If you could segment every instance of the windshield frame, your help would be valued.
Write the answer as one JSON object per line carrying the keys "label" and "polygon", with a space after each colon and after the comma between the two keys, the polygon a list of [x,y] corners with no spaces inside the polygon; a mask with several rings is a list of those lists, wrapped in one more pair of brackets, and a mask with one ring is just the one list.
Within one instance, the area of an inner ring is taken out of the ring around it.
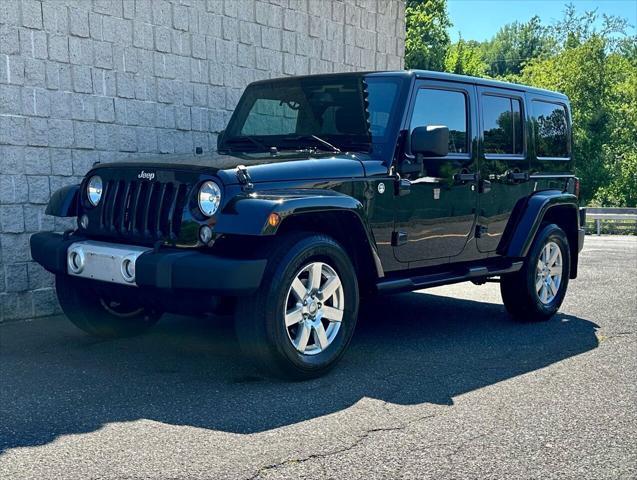
{"label": "windshield frame", "polygon": [[[339,145],[335,137],[347,135],[326,136],[320,132],[312,132],[328,142],[333,143],[344,152],[364,152],[385,157],[393,152],[404,113],[404,107],[408,94],[412,76],[407,72],[346,73],[314,75],[257,81],[247,86],[237,105],[219,142],[219,150],[227,152],[253,152],[255,148],[238,148],[228,143],[237,140],[246,139],[246,145],[257,143],[247,139],[251,137],[269,147],[267,139],[279,140],[300,135],[296,132],[285,135],[234,135],[230,137],[227,133],[242,127],[248,112],[244,104],[253,92],[254,88],[266,85],[274,85],[278,87],[287,83],[294,83],[307,79],[320,83],[322,79],[327,83],[338,81],[346,77],[350,79],[359,79],[368,83],[384,80],[390,80],[396,83],[397,88],[383,137],[372,135],[370,130],[362,142],[363,135],[354,135],[357,141],[347,145]],[[318,144],[309,145],[313,142],[302,142],[303,146],[296,150],[322,150]],[[387,163],[391,163],[390,157]]]}

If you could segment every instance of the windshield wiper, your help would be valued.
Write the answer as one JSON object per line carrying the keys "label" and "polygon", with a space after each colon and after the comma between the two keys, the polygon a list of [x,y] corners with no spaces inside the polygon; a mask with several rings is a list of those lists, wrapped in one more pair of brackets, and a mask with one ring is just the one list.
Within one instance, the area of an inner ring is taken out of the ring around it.
{"label": "windshield wiper", "polygon": [[285,140],[313,140],[323,146],[328,148],[331,152],[339,153],[342,151],[337,147],[324,139],[312,134],[306,134],[304,135],[298,135],[291,137],[286,137]]}

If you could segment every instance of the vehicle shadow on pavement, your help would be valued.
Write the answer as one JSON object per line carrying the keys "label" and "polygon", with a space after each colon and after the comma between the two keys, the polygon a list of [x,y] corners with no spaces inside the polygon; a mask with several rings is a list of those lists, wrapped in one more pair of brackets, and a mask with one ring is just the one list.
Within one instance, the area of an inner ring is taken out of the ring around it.
{"label": "vehicle shadow on pavement", "polygon": [[229,317],[203,319],[167,317],[145,336],[123,340],[101,341],[85,336],[61,316],[0,326],[0,452],[11,448],[47,444],[61,435],[92,432],[109,423],[148,419],[174,425],[186,425],[243,434],[269,430],[340,411],[367,397],[405,405],[428,403],[452,405],[455,396],[533,371],[595,348],[598,344],[595,333],[597,326],[589,320],[561,314],[546,323],[521,324],[510,321],[501,305],[455,299],[420,293],[381,298],[361,312],[361,320],[348,354],[333,372],[322,378],[304,383],[289,383],[263,378],[241,360]]}

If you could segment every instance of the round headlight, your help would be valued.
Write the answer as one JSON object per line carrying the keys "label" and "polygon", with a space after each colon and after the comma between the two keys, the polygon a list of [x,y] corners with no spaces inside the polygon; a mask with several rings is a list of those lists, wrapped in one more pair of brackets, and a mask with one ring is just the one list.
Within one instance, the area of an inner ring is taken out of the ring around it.
{"label": "round headlight", "polygon": [[199,207],[202,213],[207,216],[211,216],[218,210],[221,200],[221,189],[214,181],[205,181],[200,188],[198,196],[198,201]]}
{"label": "round headlight", "polygon": [[87,187],[87,196],[89,201],[92,206],[97,206],[102,196],[103,188],[102,179],[97,175],[90,178]]}

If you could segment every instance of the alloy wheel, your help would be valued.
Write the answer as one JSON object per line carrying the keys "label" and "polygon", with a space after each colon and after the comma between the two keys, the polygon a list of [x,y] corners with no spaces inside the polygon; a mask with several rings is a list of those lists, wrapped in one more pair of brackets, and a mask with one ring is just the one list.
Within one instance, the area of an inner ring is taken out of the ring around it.
{"label": "alloy wheel", "polygon": [[537,294],[540,301],[545,305],[549,304],[554,300],[558,293],[562,278],[563,270],[563,261],[561,249],[557,243],[551,241],[546,243],[541,252],[537,263],[536,272],[536,281],[535,285]]}
{"label": "alloy wheel", "polygon": [[313,262],[302,268],[294,277],[287,294],[284,320],[289,340],[297,351],[305,355],[315,355],[322,352],[332,344],[340,329],[344,313],[345,301],[343,285],[336,271],[328,263],[318,262]]}

